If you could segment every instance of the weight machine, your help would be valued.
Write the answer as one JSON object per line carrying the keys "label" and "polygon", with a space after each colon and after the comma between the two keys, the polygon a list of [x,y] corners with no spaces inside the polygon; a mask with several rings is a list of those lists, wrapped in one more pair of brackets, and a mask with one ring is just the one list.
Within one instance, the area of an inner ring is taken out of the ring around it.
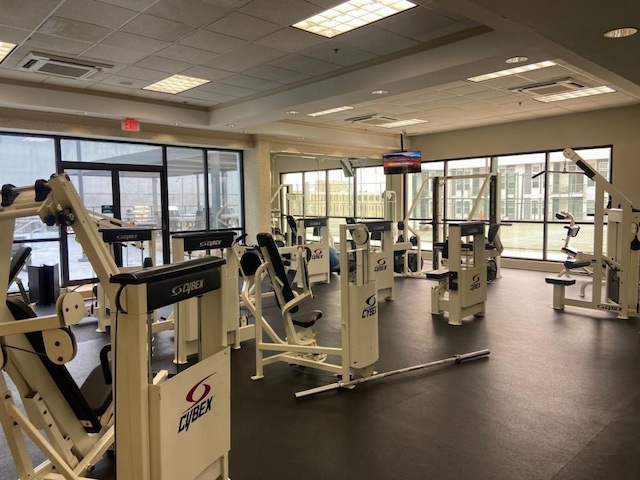
{"label": "weight machine", "polygon": [[[331,274],[330,267],[329,248],[331,243],[331,239],[328,227],[328,217],[320,217],[318,218],[304,218],[295,220],[295,229],[291,228],[294,238],[293,245],[303,246],[310,249],[311,255],[307,264],[308,282],[311,284],[320,282],[325,283],[330,283]],[[295,281],[298,285],[302,283],[299,269],[296,274]],[[308,229],[312,229],[310,233]]]}
{"label": "weight machine", "polygon": [[[248,257],[249,262],[241,261],[244,272],[254,279],[253,296],[246,295],[249,289],[243,289],[243,298],[247,307],[255,318],[256,330],[256,374],[251,378],[258,379],[264,378],[264,367],[279,362],[315,368],[348,378],[354,376],[365,377],[374,373],[374,364],[378,358],[378,307],[375,281],[371,280],[369,235],[364,225],[340,225],[341,295],[341,347],[324,347],[317,344],[312,326],[322,318],[322,312],[315,310],[307,312],[298,311],[302,302],[313,297],[306,276],[306,249],[300,245],[298,251],[298,266],[302,281],[303,289],[301,293],[294,292],[290,287],[275,243],[271,234],[263,233],[257,235],[262,260],[259,264],[254,257]],[[260,279],[264,272],[268,273],[284,323],[284,338],[278,334],[263,315]],[[327,357],[339,357],[339,362],[331,363]],[[353,242],[347,240],[347,232],[351,232]],[[249,270],[248,263],[253,263]]]}
{"label": "weight machine", "polygon": [[[553,309],[563,310],[566,305],[607,311],[616,313],[618,318],[625,319],[636,316],[638,311],[638,265],[640,257],[640,242],[638,238],[638,230],[640,226],[640,211],[634,208],[630,200],[583,159],[573,149],[567,148],[563,153],[565,158],[574,162],[578,167],[595,185],[594,238],[593,254],[588,259],[593,268],[591,297],[584,300],[566,297],[566,287],[576,284],[575,278],[559,277],[546,277],[545,282],[553,285]],[[606,256],[604,253],[606,229]]]}
{"label": "weight machine", "polygon": [[[438,281],[438,285],[431,288],[431,314],[440,316],[445,310],[449,312],[449,325],[462,325],[462,318],[472,315],[477,316],[484,316],[487,296],[487,271],[485,253],[485,224],[481,222],[463,222],[449,225],[449,238],[445,245],[447,252],[444,252],[448,258],[448,268],[431,271],[426,273],[427,279]],[[473,237],[473,243],[468,243],[464,240],[468,237]]]}
{"label": "weight machine", "polygon": [[[225,279],[223,286],[223,318],[226,323],[227,336],[225,342],[234,348],[240,348],[241,342],[255,337],[254,325],[248,325],[245,317],[240,317],[240,307],[237,286],[239,282],[238,273],[239,268],[237,256],[232,250],[236,240],[236,231],[210,231],[208,232],[184,233],[172,235],[171,242],[173,263],[184,260],[185,255],[190,259],[193,252],[204,252],[208,255],[211,250],[221,250],[227,263],[221,267],[222,274]],[[196,300],[192,299],[187,301],[178,303],[169,317],[176,325],[175,330],[175,363],[182,364],[187,363],[187,357],[197,351],[198,333],[196,322]]]}

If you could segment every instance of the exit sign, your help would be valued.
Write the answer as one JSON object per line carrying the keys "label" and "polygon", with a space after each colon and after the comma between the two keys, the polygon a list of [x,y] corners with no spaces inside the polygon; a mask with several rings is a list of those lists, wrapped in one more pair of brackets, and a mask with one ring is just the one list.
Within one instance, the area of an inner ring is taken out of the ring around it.
{"label": "exit sign", "polygon": [[122,130],[127,131],[137,132],[140,131],[140,124],[138,120],[133,118],[124,118],[122,121]]}

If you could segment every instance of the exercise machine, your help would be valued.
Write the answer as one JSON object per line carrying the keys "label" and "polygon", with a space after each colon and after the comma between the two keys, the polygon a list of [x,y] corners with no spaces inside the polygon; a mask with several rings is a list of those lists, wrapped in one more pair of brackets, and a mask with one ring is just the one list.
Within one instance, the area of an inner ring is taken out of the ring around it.
{"label": "exercise machine", "polygon": [[[328,227],[328,217],[320,217],[316,218],[304,218],[295,220],[295,229],[289,219],[290,227],[294,240],[293,245],[302,246],[310,249],[311,255],[308,260],[307,267],[308,278],[309,284],[320,283],[329,283],[331,278],[330,263],[330,251],[331,239]],[[302,280],[298,269],[294,280],[299,286]]]}
{"label": "exercise machine", "polygon": [[553,309],[563,310],[565,306],[573,306],[608,311],[616,314],[619,319],[626,319],[636,316],[638,311],[638,284],[639,276],[638,267],[640,256],[640,242],[637,237],[640,226],[640,212],[623,193],[608,181],[572,149],[568,148],[563,151],[564,157],[574,162],[581,171],[593,182],[595,187],[594,218],[594,239],[592,259],[589,260],[593,267],[591,295],[582,299],[568,298],[566,288],[576,284],[575,278],[559,277],[547,277],[544,282],[553,285]]}
{"label": "exercise machine", "polygon": [[[303,288],[301,294],[292,290],[285,273],[280,256],[272,236],[266,232],[257,235],[261,260],[249,257],[241,262],[246,274],[254,278],[254,295],[250,297],[243,292],[245,303],[254,317],[256,326],[256,372],[252,379],[264,378],[264,367],[279,362],[313,368],[339,375],[344,379],[371,376],[374,372],[374,364],[378,358],[378,307],[375,281],[370,279],[370,258],[369,234],[364,224],[340,225],[341,297],[341,343],[339,347],[327,347],[318,345],[313,327],[322,317],[322,312],[315,310],[304,312],[300,310],[304,301],[312,298],[312,293],[307,281],[306,268],[307,249],[300,245],[298,252],[298,267],[301,274]],[[285,335],[281,337],[263,315],[260,279],[266,270],[281,312]],[[347,232],[351,233],[352,241],[347,241]]]}
{"label": "exercise machine", "polygon": [[[485,253],[485,224],[481,222],[462,222],[449,225],[449,237],[443,249],[443,256],[448,258],[448,268],[443,268],[425,273],[428,280],[435,280],[439,283],[431,289],[431,314],[440,315],[447,311],[449,315],[448,324],[453,325],[462,325],[462,319],[470,315],[479,316],[485,316],[485,305],[487,297],[487,271]],[[469,237],[473,237],[472,244],[465,240]]]}
{"label": "exercise machine", "polygon": [[[238,289],[239,280],[238,273],[239,269],[238,258],[232,250],[237,238],[236,231],[209,231],[207,232],[183,233],[172,235],[171,240],[172,255],[173,263],[183,261],[187,256],[189,260],[194,252],[200,252],[207,255],[213,250],[222,252],[222,257],[226,259],[226,264],[220,268],[225,279],[223,290],[223,318],[226,323],[227,336],[225,342],[234,348],[240,348],[242,341],[254,338],[254,325],[248,325],[245,317],[240,316],[240,309]],[[196,320],[196,300],[192,299],[187,301],[178,303],[169,317],[175,324],[175,363],[182,364],[187,363],[187,357],[197,351],[198,334]]]}

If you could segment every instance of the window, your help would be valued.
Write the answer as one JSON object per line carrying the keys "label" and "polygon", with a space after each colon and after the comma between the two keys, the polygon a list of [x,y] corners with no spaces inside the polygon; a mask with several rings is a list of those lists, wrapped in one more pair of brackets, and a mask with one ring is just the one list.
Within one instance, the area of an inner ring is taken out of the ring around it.
{"label": "window", "polygon": [[356,201],[357,217],[364,219],[380,219],[384,218],[384,199],[382,195],[386,188],[386,178],[382,167],[364,167],[356,169],[356,184],[357,188]]}
{"label": "window", "polygon": [[239,152],[221,151],[207,151],[209,203],[210,217],[210,229],[239,229],[243,224],[242,197],[241,158]]}
{"label": "window", "polygon": [[206,229],[205,218],[205,190],[204,186],[205,172],[203,149],[167,147],[167,154],[168,198],[169,228],[170,232],[197,230]]}
{"label": "window", "polygon": [[100,163],[134,165],[152,165],[161,166],[163,161],[162,156],[162,147],[154,145],[114,142],[103,142],[90,140],[70,139],[61,139],[61,161],[75,162]]}

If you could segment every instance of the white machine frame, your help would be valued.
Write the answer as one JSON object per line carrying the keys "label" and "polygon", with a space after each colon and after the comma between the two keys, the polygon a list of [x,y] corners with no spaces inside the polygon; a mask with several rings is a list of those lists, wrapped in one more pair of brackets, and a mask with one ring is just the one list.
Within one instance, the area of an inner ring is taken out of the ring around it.
{"label": "white machine frame", "polygon": [[[619,319],[626,319],[637,316],[638,310],[638,290],[640,250],[632,249],[631,244],[637,237],[640,220],[640,211],[634,208],[631,202],[624,194],[608,181],[572,149],[568,148],[563,151],[564,157],[574,162],[595,185],[593,269],[591,295],[585,299],[567,298],[565,288],[576,283],[575,279],[559,277],[546,277],[545,282],[553,285],[553,309],[563,310],[565,306],[573,306],[608,311],[616,314]],[[604,244],[605,216],[607,217],[606,228],[607,255],[604,254]],[[608,195],[610,207],[604,205]],[[597,288],[603,284],[604,288]]]}
{"label": "white machine frame", "polygon": [[[328,227],[328,217],[320,217],[316,218],[302,218],[296,220],[297,229],[296,238],[293,245],[308,247],[311,251],[311,257],[307,263],[308,274],[309,278],[309,284],[320,283],[330,283],[331,275],[330,267],[329,248],[331,244],[331,239]],[[319,235],[308,236],[307,231],[308,228],[319,229]],[[297,274],[295,280],[297,284],[301,284],[301,279],[299,274]]]}
{"label": "white machine frame", "polygon": [[[427,272],[427,279],[438,280],[438,285],[431,288],[431,313],[438,316],[446,311],[450,314],[448,324],[453,325],[462,325],[462,318],[472,315],[481,317],[485,315],[485,305],[487,297],[487,272],[485,252],[484,222],[463,222],[449,225],[448,254],[449,263],[448,268]],[[464,239],[473,236],[473,244],[468,244]]]}
{"label": "white machine frame", "polygon": [[[238,273],[239,269],[238,258],[232,249],[236,239],[236,231],[220,231],[182,233],[173,235],[171,239],[171,247],[173,263],[183,261],[186,255],[190,258],[192,252],[204,252],[208,254],[212,250],[221,250],[226,262],[221,268],[225,281],[223,285],[223,318],[226,324],[226,344],[236,349],[240,348],[242,342],[255,337],[255,327],[246,323],[246,317],[241,317],[239,295],[237,288],[239,281]],[[175,355],[174,362],[178,364],[185,364],[189,355],[196,353],[198,344],[198,334],[196,318],[196,299],[189,300],[177,303],[168,318],[176,324],[174,340],[175,348]]]}
{"label": "white machine frame", "polygon": [[[317,344],[312,328],[298,328],[293,324],[290,312],[302,302],[312,297],[312,293],[305,281],[302,293],[294,293],[294,299],[286,303],[283,295],[280,280],[270,262],[270,256],[265,247],[261,247],[263,262],[253,275],[258,280],[267,271],[281,307],[286,337],[282,338],[263,316],[261,288],[259,280],[255,282],[254,295],[250,298],[246,295],[245,302],[255,319],[256,329],[256,374],[251,378],[255,380],[264,378],[264,367],[279,362],[315,368],[348,378],[352,376],[366,377],[374,374],[374,364],[378,358],[378,313],[376,283],[370,279],[369,254],[369,235],[363,224],[340,225],[340,239],[341,285],[341,345],[337,347],[324,347]],[[299,267],[304,270],[306,252],[300,247]],[[348,230],[358,239],[355,249],[347,238]],[[341,361],[334,363],[327,361],[328,356],[339,357]],[[349,257],[353,257],[351,273],[349,273]]]}

